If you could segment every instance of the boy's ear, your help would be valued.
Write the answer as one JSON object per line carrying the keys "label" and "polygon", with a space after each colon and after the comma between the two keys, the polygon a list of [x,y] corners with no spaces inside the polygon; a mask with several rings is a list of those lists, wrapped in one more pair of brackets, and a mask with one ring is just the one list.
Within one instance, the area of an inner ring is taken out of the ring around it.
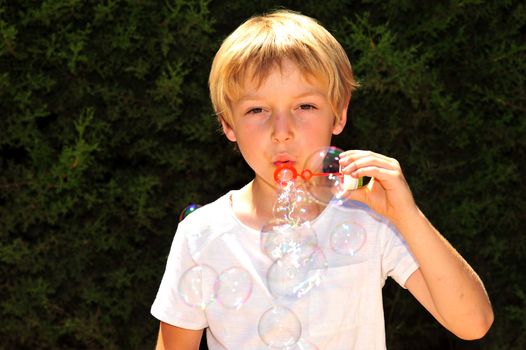
{"label": "boy's ear", "polygon": [[220,121],[222,126],[222,129],[224,133],[228,140],[232,142],[236,142],[237,140],[234,130],[227,121],[225,121],[223,117],[220,117]]}
{"label": "boy's ear", "polygon": [[333,128],[333,134],[336,135],[340,134],[343,130],[346,124],[347,118],[348,104],[346,104],[342,110],[339,120],[335,121]]}

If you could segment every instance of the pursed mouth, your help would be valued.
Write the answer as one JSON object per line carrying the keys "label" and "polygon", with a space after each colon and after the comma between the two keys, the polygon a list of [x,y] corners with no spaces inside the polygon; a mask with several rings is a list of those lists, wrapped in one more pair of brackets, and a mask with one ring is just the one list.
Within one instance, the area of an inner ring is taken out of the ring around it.
{"label": "pursed mouth", "polygon": [[276,161],[272,163],[277,167],[281,166],[286,164],[287,165],[293,166],[294,165],[294,161],[288,160],[278,160],[280,161]]}

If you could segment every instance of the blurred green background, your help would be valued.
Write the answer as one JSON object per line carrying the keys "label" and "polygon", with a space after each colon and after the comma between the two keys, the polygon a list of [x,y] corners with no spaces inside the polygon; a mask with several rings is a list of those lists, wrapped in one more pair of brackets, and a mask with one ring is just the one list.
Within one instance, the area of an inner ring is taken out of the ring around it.
{"label": "blurred green background", "polygon": [[0,1],[0,349],[148,349],[154,346],[159,323],[148,314],[161,278],[180,211],[190,202],[206,204],[232,188],[239,188],[251,178],[250,170],[221,134],[208,98],[207,81],[211,60],[222,39],[249,16],[283,6],[316,18],[335,35],[348,52],[361,87],[352,97],[347,130],[333,141],[340,148],[370,149],[399,159],[419,205],[441,232],[474,267],[485,283],[497,316],[490,332],[482,341],[460,341],[439,326],[407,292],[390,282],[384,288],[388,349],[526,349],[526,252],[525,217],[526,7],[524,1],[492,0],[421,1],[413,0],[312,1],[100,0]]}

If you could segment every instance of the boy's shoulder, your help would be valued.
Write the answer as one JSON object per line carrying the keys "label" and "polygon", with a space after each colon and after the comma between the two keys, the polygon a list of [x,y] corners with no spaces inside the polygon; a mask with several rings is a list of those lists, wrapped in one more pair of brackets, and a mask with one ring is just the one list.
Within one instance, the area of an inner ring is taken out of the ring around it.
{"label": "boy's shoulder", "polygon": [[226,193],[214,201],[201,206],[196,209],[191,213],[186,216],[179,224],[181,226],[189,226],[194,227],[208,224],[215,221],[228,218],[230,210],[230,200],[231,192]]}
{"label": "boy's shoulder", "polygon": [[179,223],[176,236],[183,237],[187,243],[191,256],[195,259],[217,238],[228,232],[235,232],[240,229],[233,215],[230,205],[230,201],[231,191],[212,202],[196,209]]}
{"label": "boy's shoulder", "polygon": [[194,239],[198,237],[212,236],[226,232],[233,229],[237,226],[237,222],[234,217],[230,203],[230,198],[233,191],[230,191],[214,201],[196,209],[179,223],[177,231],[185,234],[190,239]]}

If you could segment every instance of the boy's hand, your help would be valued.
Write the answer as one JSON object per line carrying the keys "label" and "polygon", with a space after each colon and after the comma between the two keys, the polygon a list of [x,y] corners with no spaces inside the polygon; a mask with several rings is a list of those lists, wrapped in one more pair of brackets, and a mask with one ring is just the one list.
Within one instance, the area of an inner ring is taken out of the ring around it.
{"label": "boy's hand", "polygon": [[405,285],[422,305],[441,323],[452,332],[463,339],[478,339],[485,335],[492,323],[494,317],[490,302],[481,280],[469,265],[436,229],[418,209],[397,160],[370,151],[349,151],[340,153],[340,164],[342,173],[356,177],[368,176],[373,178],[367,186],[349,192],[349,198],[366,203],[371,208],[389,219],[398,229],[405,239],[411,252],[419,264],[419,268],[407,279]]}
{"label": "boy's hand", "polygon": [[367,176],[372,178],[368,185],[363,187],[349,192],[348,198],[360,201],[366,204],[372,209],[391,220],[395,224],[404,220],[417,213],[418,209],[413,198],[411,191],[404,177],[399,163],[396,159],[387,157],[383,155],[369,151],[355,150],[341,152],[340,157],[341,173],[357,178]]}

